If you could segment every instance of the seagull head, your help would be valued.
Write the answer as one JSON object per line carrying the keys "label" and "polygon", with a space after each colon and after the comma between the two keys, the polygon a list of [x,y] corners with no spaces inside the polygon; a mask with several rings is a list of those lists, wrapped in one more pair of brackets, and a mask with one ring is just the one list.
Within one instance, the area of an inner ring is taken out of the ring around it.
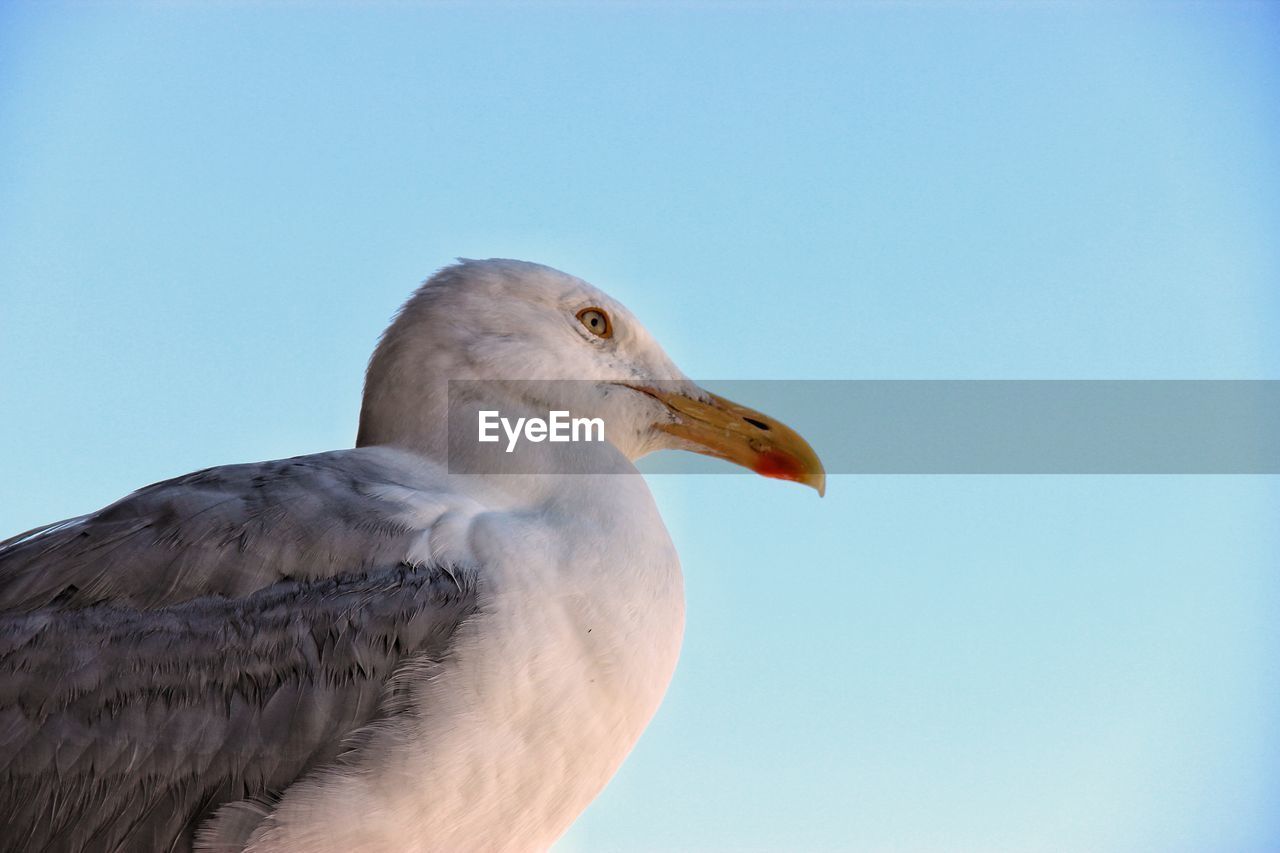
{"label": "seagull head", "polygon": [[661,448],[687,450],[723,459],[769,477],[795,481],[825,491],[825,472],[817,455],[803,438],[780,421],[706,391],[685,376],[637,318],[621,303],[581,279],[539,264],[512,259],[464,260],[435,274],[408,299],[380,340],[368,367],[357,445],[394,445],[439,458],[446,452],[446,421],[465,395],[472,403],[479,388],[488,405],[508,403],[524,411],[569,411],[576,417],[601,418],[608,441],[632,461]]}

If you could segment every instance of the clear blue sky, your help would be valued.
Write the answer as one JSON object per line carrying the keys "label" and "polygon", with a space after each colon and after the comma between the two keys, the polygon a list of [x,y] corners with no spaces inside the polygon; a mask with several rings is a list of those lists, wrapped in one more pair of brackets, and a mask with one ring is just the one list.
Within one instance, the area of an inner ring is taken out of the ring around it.
{"label": "clear blue sky", "polygon": [[[1280,378],[1280,11],[1265,3],[873,5],[346,5],[5,4],[0,14],[0,535],[93,509],[145,483],[205,466],[345,447],[353,441],[363,364],[384,322],[416,283],[455,256],[514,256],[553,264],[599,284],[635,309],[689,374],[705,378]],[[665,705],[621,774],[561,844],[564,851],[941,850],[1259,851],[1280,847],[1280,477],[836,477],[824,501],[799,488],[747,477],[666,477],[653,483],[685,563],[690,611],[683,660]]]}

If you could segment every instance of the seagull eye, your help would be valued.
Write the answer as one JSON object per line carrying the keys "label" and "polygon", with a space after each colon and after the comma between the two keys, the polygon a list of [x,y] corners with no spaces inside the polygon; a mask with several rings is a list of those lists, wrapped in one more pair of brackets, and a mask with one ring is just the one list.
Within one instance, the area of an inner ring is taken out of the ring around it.
{"label": "seagull eye", "polygon": [[612,326],[608,315],[602,309],[591,307],[579,311],[576,316],[585,327],[594,334],[602,338],[610,338],[612,334]]}

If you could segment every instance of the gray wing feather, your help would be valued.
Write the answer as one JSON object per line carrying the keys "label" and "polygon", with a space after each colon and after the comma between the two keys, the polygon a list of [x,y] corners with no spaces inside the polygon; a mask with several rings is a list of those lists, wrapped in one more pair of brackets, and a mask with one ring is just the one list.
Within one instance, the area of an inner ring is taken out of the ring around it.
{"label": "gray wing feather", "polygon": [[454,630],[475,610],[474,576],[461,567],[402,563],[411,529],[396,520],[399,505],[373,494],[372,483],[400,484],[405,472],[359,451],[205,471],[144,489],[94,515],[0,544],[0,846],[14,850],[189,850],[199,829],[218,809],[221,838],[201,839],[213,845],[249,834],[282,790],[311,769],[339,765],[370,725],[400,711],[404,692],[395,675],[405,662],[444,661]]}
{"label": "gray wing feather", "polygon": [[382,484],[402,485],[412,475],[375,451],[354,450],[208,469],[146,487],[91,515],[54,524],[0,543],[0,611],[36,608],[58,601],[75,607],[108,600],[151,608],[206,594],[243,596],[284,577],[313,578],[380,565],[401,555],[415,530],[398,519],[405,507],[373,493],[370,487]]}

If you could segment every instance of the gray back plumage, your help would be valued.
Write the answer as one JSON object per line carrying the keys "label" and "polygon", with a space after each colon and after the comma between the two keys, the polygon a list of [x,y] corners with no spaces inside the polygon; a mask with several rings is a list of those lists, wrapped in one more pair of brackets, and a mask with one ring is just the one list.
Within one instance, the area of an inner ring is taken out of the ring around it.
{"label": "gray back plumage", "polygon": [[[403,562],[418,529],[404,522],[408,509],[387,495],[423,487],[412,467],[397,464],[392,454],[374,448],[210,469],[145,488],[103,510],[0,543],[0,848],[11,850],[189,850],[203,825],[202,843],[235,849],[284,789],[308,771],[339,765],[369,727],[402,710],[399,668],[445,660],[453,633],[477,606],[473,576],[463,567]],[[208,818],[220,809],[218,834],[208,835]]]}

